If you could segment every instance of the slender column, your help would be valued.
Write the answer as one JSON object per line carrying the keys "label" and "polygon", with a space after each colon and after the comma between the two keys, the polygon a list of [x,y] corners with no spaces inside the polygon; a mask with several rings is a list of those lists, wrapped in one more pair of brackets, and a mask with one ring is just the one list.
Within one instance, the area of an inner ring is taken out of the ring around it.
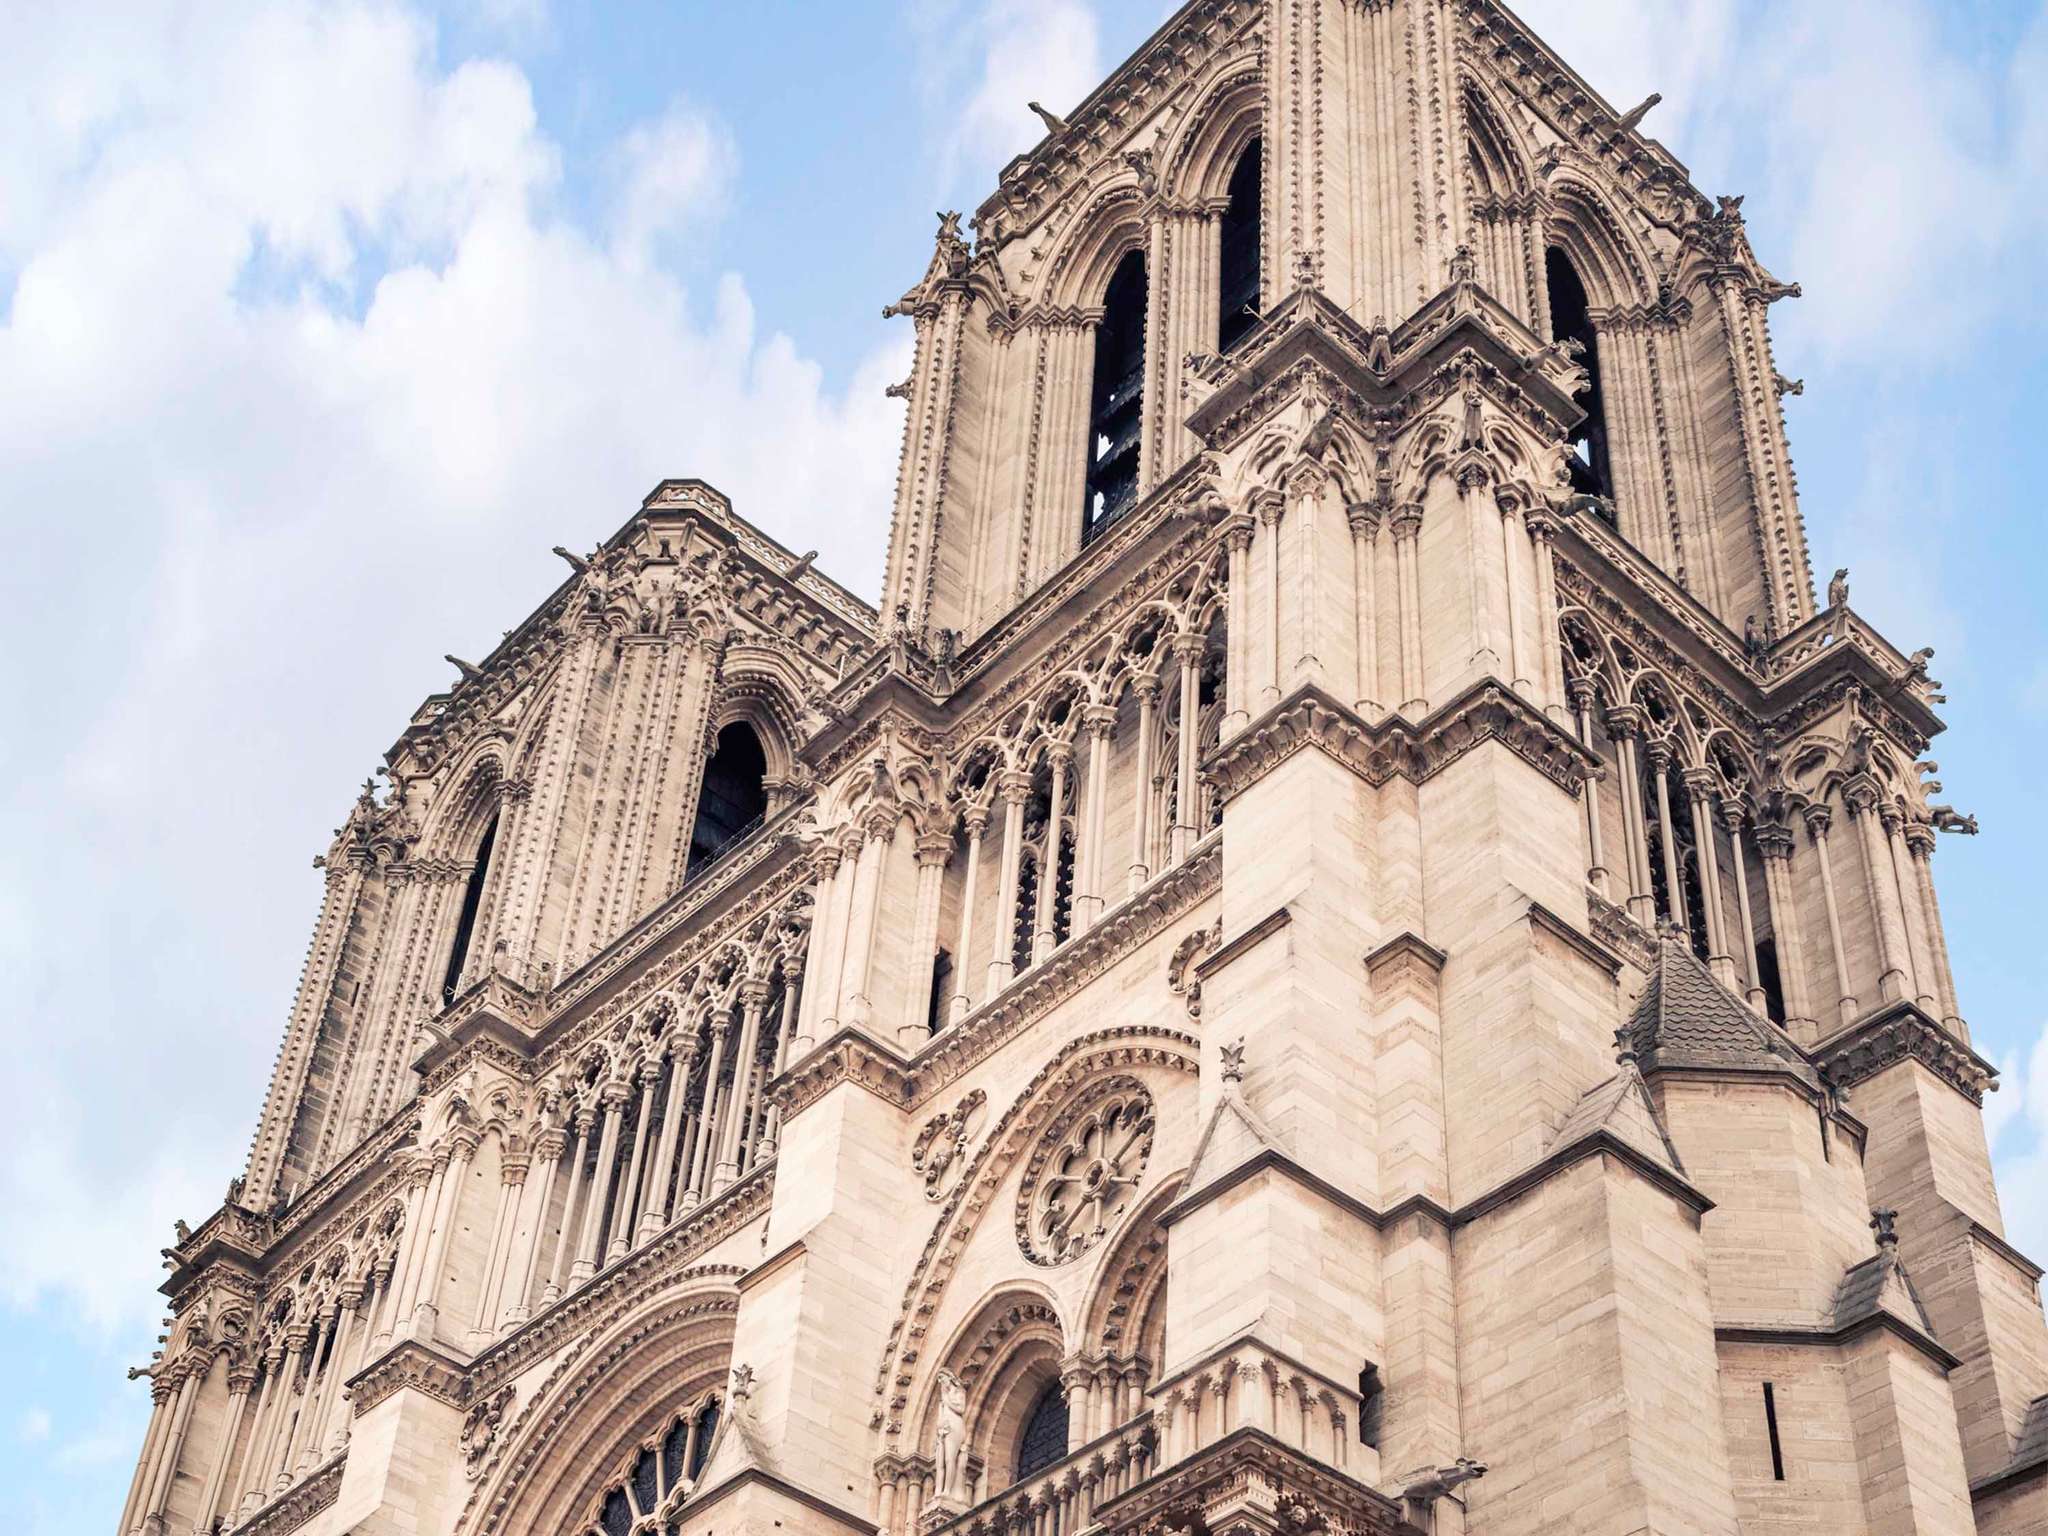
{"label": "slender column", "polygon": [[[794,1001],[802,979],[800,964],[785,956],[783,1003],[773,1075],[779,1076],[788,1068],[791,1033],[794,1026]],[[766,1122],[766,1129],[759,1151],[759,1158],[764,1159],[775,1155],[781,1120],[780,1104],[771,1106]]]}
{"label": "slender column", "polygon": [[1717,979],[1731,990],[1739,989],[1726,932],[1716,843],[1713,792],[1715,777],[1711,768],[1686,769],[1683,780],[1687,791],[1701,871],[1701,894],[1708,937],[1709,964]]}
{"label": "slender column", "polygon": [[[1585,803],[1589,862],[1587,875],[1589,886],[1604,899],[1609,899],[1609,877],[1604,861],[1597,778],[1589,778],[1581,790]],[[1571,705],[1575,716],[1579,740],[1589,753],[1595,752],[1591,726],[1591,708],[1595,693],[1594,685],[1586,679],[1575,679],[1569,686]]]}
{"label": "slender column", "polygon": [[1092,703],[1083,710],[1082,729],[1089,741],[1084,800],[1077,843],[1073,931],[1077,936],[1093,926],[1105,908],[1103,843],[1108,771],[1108,746],[1116,712],[1112,706]]}
{"label": "slender column", "polygon": [[[286,1390],[280,1402],[277,1424],[273,1426],[272,1441],[259,1485],[269,1496],[283,1491],[290,1485],[292,1454],[312,1386],[312,1364],[308,1361],[304,1383],[299,1382],[299,1367],[315,1325],[300,1323],[288,1331],[284,1378]],[[295,1396],[298,1402],[298,1412],[292,1411]]]}
{"label": "slender column", "polygon": [[866,824],[855,872],[846,954],[841,1023],[865,1027],[870,1022],[872,1011],[868,985],[880,898],[883,861],[896,829],[897,818],[893,810],[876,812]]}
{"label": "slender column", "polygon": [[1786,1015],[1786,1027],[1804,1042],[1817,1037],[1817,1024],[1812,1012],[1805,971],[1804,949],[1791,873],[1794,837],[1790,827],[1759,822],[1754,833],[1763,866],[1768,909]]}
{"label": "slender column", "polygon": [[839,836],[840,861],[833,888],[830,920],[824,951],[828,972],[819,979],[825,985],[818,1020],[818,1038],[829,1038],[841,1024],[848,935],[853,907],[859,855],[862,849],[862,834],[856,826],[841,829]]}
{"label": "slender column", "polygon": [[342,1341],[349,1346],[347,1355],[336,1354],[335,1390],[331,1395],[322,1430],[327,1459],[338,1453],[348,1444],[350,1421],[346,1383],[363,1367],[372,1326],[365,1287],[359,1286],[342,1294],[342,1304],[352,1316]]}
{"label": "slender column", "polygon": [[1678,862],[1670,804],[1668,779],[1672,750],[1668,741],[1660,738],[1646,741],[1644,746],[1655,788],[1660,832],[1660,857],[1667,891],[1670,917],[1682,929],[1689,930],[1689,917],[1684,896],[1681,867]]}
{"label": "slender column", "polygon": [[1055,740],[1047,746],[1047,755],[1051,775],[1049,808],[1034,907],[1032,931],[1032,960],[1035,965],[1051,955],[1056,940],[1057,880],[1067,779],[1073,755],[1071,743]]}
{"label": "slender column", "polygon": [[1495,531],[1488,524],[1487,505],[1491,501],[1490,476],[1483,464],[1468,462],[1458,470],[1457,483],[1466,524],[1472,566],[1468,575],[1472,596],[1473,647],[1467,663],[1474,675],[1499,674],[1502,664],[1497,644],[1500,623],[1491,583],[1489,545],[1497,542]]}
{"label": "slender column", "polygon": [[1555,718],[1565,696],[1557,604],[1554,547],[1557,522],[1547,510],[1540,507],[1531,509],[1523,519],[1534,544],[1535,592],[1535,638],[1538,651],[1537,669],[1542,683],[1542,702],[1547,712]]}
{"label": "slender column", "polygon": [[570,1178],[557,1235],[549,1279],[543,1293],[542,1306],[550,1305],[562,1295],[574,1246],[575,1220],[580,1193],[585,1180],[585,1169],[588,1135],[594,1121],[594,1112],[585,1106],[574,1113],[574,1137],[570,1160]]}
{"label": "slender column", "polygon": [[921,833],[916,842],[917,879],[912,926],[912,964],[918,968],[911,977],[909,1014],[898,1022],[898,1042],[907,1052],[914,1053],[930,1036],[934,1019],[932,991],[938,948],[938,933],[944,873],[952,853],[953,841],[949,830]]}
{"label": "slender column", "polygon": [[964,809],[962,818],[967,840],[967,854],[961,900],[957,946],[957,961],[953,973],[955,992],[949,1007],[950,1018],[954,1023],[964,1018],[973,1004],[969,988],[971,955],[975,934],[975,923],[982,846],[990,815],[988,806],[969,803]]}
{"label": "slender column", "polygon": [[1845,793],[1845,801],[1861,844],[1867,893],[1877,937],[1880,959],[1879,1000],[1894,1001],[1909,996],[1913,988],[1902,933],[1896,883],[1877,810],[1877,792],[1871,784],[1852,781]]}
{"label": "slender column", "polygon": [[1619,784],[1624,824],[1624,851],[1629,883],[1628,904],[1632,915],[1645,927],[1654,927],[1654,897],[1652,893],[1646,842],[1647,814],[1641,802],[1641,775],[1637,747],[1641,716],[1639,706],[1617,705],[1609,710],[1607,718],[1609,735],[1615,742],[1621,759]]}
{"label": "slender column", "polygon": [[203,1486],[197,1514],[192,1527],[194,1532],[210,1532],[223,1497],[228,1463],[245,1415],[249,1393],[254,1384],[255,1368],[253,1360],[232,1364],[227,1374],[228,1403],[223,1432],[219,1437],[212,1465]]}
{"label": "slender column", "polygon": [[1355,503],[1348,509],[1347,520],[1352,537],[1354,596],[1356,628],[1356,709],[1365,719],[1376,719],[1382,711],[1379,701],[1377,618],[1375,609],[1379,519],[1377,510],[1371,503]]}
{"label": "slender column", "polygon": [[538,1274],[541,1246],[540,1239],[567,1138],[561,1127],[550,1127],[535,1138],[533,1156],[540,1169],[539,1181],[525,1180],[522,1184],[521,1216],[515,1216],[515,1229],[505,1265],[505,1290],[500,1292],[498,1313],[487,1325],[494,1336],[502,1334],[526,1319]]}
{"label": "slender column", "polygon": [[1289,477],[1293,484],[1297,527],[1297,568],[1295,588],[1299,618],[1299,652],[1291,673],[1296,684],[1316,677],[1320,664],[1316,649],[1320,616],[1317,544],[1322,496],[1328,476],[1318,468],[1299,470]]}
{"label": "slender column", "polygon": [[138,1505],[152,1480],[157,1454],[168,1428],[170,1389],[151,1376],[152,1411],[144,1442],[118,1528],[124,1534],[139,1526]]}
{"label": "slender column", "polygon": [[1945,1027],[1967,1044],[1969,1037],[1967,1027],[1960,1016],[1952,970],[1931,869],[1931,859],[1935,843],[1934,829],[1927,824],[1916,822],[1907,827],[1904,834],[1911,857],[1914,879],[1933,963],[1941,1018]]}
{"label": "slender column", "polygon": [[1149,879],[1150,816],[1153,800],[1151,789],[1155,707],[1160,687],[1159,679],[1148,674],[1134,678],[1133,686],[1139,700],[1133,804],[1132,854],[1128,869],[1128,891],[1135,895]]}
{"label": "slender column", "polygon": [[725,1040],[730,1028],[729,1013],[721,1006],[710,1025],[711,1049],[697,1131],[697,1141],[686,1201],[687,1205],[693,1205],[709,1191],[719,1127],[721,1123],[720,1078],[723,1068]]}
{"label": "slender column", "polygon": [[[1280,544],[1279,525],[1285,501],[1278,493],[1266,492],[1255,498],[1254,509],[1266,531],[1263,541],[1266,556],[1267,584],[1266,644],[1267,680],[1262,692],[1262,709],[1277,705],[1280,695]],[[1142,777],[1140,786],[1142,794],[1145,781]]]}
{"label": "slender column", "polygon": [[[312,1358],[319,1370],[317,1391],[310,1394],[308,1403],[302,1414],[298,1452],[291,1460],[295,1476],[303,1477],[321,1462],[326,1442],[333,1403],[343,1371],[345,1333],[354,1314],[350,1298],[338,1297],[335,1306],[325,1319],[324,1365],[322,1348],[316,1348]],[[360,1301],[358,1289],[353,1300]]]}
{"label": "slender column", "polygon": [[659,1058],[640,1063],[641,1090],[634,1135],[626,1173],[619,1183],[607,1246],[606,1263],[612,1263],[623,1257],[632,1245],[638,1198],[659,1082]]}
{"label": "slender column", "polygon": [[1935,995],[1934,967],[1929,948],[1924,909],[1912,870],[1912,859],[1903,838],[1904,814],[1894,803],[1881,806],[1881,821],[1889,851],[1888,894],[1895,897],[1903,918],[1912,997],[1919,1008],[1931,1016],[1939,1016],[1940,1006]]}
{"label": "slender column", "polygon": [[[1171,859],[1175,865],[1185,859],[1197,836],[1196,813],[1197,789],[1196,774],[1200,704],[1199,664],[1206,644],[1200,635],[1178,635],[1172,643],[1180,668],[1180,725],[1176,791],[1176,811],[1172,833]],[[1313,663],[1313,657],[1304,657],[1304,663]]]}
{"label": "slender column", "polygon": [[804,969],[814,984],[805,992],[799,1018],[797,1039],[791,1044],[794,1055],[798,1060],[816,1044],[819,1015],[827,1008],[824,963],[826,952],[826,931],[835,903],[838,873],[843,858],[836,845],[826,840],[817,847],[814,857],[817,872]]}
{"label": "slender column", "polygon": [[403,1293],[407,1291],[425,1240],[422,1224],[428,1219],[427,1197],[436,1168],[433,1158],[416,1151],[409,1170],[405,1207],[398,1253],[393,1260],[401,1259],[393,1287],[393,1302],[386,1310],[374,1346],[381,1349],[388,1344],[402,1317],[410,1314],[403,1310]]}
{"label": "slender column", "polygon": [[1740,804],[1731,799],[1722,803],[1720,810],[1730,843],[1745,975],[1748,980],[1747,999],[1753,1011],[1763,1015],[1767,1010],[1767,1001],[1761,984],[1743,841],[1743,812]]}
{"label": "slender column", "polygon": [[673,1180],[680,1131],[687,1112],[685,1094],[696,1051],[694,1033],[678,1048],[673,1031],[666,1044],[669,1078],[669,1090],[659,1138],[649,1169],[647,1185],[642,1197],[637,1242],[646,1241],[668,1224],[668,1191]]}
{"label": "slender column", "polygon": [[437,1299],[447,1245],[456,1220],[468,1167],[477,1147],[474,1135],[459,1132],[453,1139],[452,1162],[444,1181],[443,1216],[431,1236],[429,1255],[420,1280],[420,1298],[413,1316],[413,1337],[422,1339],[432,1338],[438,1319]]}
{"label": "slender column", "polygon": [[1247,695],[1250,674],[1249,615],[1249,553],[1257,524],[1248,514],[1234,514],[1225,525],[1228,582],[1227,601],[1226,717],[1223,723],[1223,735],[1228,738],[1249,723]]}
{"label": "slender column", "polygon": [[1005,770],[999,786],[1004,804],[1004,832],[992,953],[988,970],[987,991],[991,998],[1006,986],[1014,974],[1011,940],[1015,930],[1022,849],[1023,808],[1030,791],[1030,775],[1016,770]]}
{"label": "slender column", "polygon": [[758,1044],[758,1033],[767,991],[766,983],[754,977],[740,987],[742,1011],[741,1033],[734,1061],[733,1086],[720,1119],[719,1158],[714,1177],[713,1191],[721,1190],[736,1180],[740,1172],[739,1153],[741,1132],[751,1089],[751,1075]]}
{"label": "slender column", "polygon": [[267,1445],[280,1398],[274,1389],[282,1371],[283,1347],[274,1343],[264,1355],[263,1382],[249,1444],[235,1481],[243,1492],[230,1516],[239,1521],[259,1507],[264,1480],[262,1470]]}
{"label": "slender column", "polygon": [[1838,903],[1832,871],[1828,842],[1828,834],[1832,818],[1830,810],[1824,804],[1807,807],[1805,818],[1818,857],[1835,974],[1839,993],[1838,1012],[1840,1022],[1847,1025],[1856,1015],[1858,1003],[1851,989],[1851,982],[1842,935]]}
{"label": "slender column", "polygon": [[1401,505],[1392,519],[1398,585],[1402,713],[1418,721],[1428,712],[1424,692],[1419,575],[1419,534],[1424,510],[1418,502]]}
{"label": "slender column", "polygon": [[1521,525],[1521,506],[1519,498],[1511,492],[1502,491],[1495,496],[1500,522],[1500,540],[1504,565],[1508,662],[1512,686],[1527,695],[1535,696],[1526,631],[1530,617],[1530,602],[1522,552],[1526,540]]}
{"label": "slender column", "polygon": [[529,1164],[524,1150],[507,1150],[501,1158],[499,1200],[477,1309],[470,1333],[472,1350],[479,1348],[492,1337],[518,1226]]}
{"label": "slender column", "polygon": [[598,1152],[591,1176],[576,1257],[571,1272],[571,1284],[578,1284],[592,1276],[598,1266],[606,1197],[614,1175],[624,1108],[630,1091],[626,1083],[614,1079],[605,1084],[600,1094],[603,1115]]}
{"label": "slender column", "polygon": [[[447,1185],[447,1171],[452,1157],[446,1146],[434,1152],[422,1152],[421,1160],[431,1172],[419,1209],[417,1224],[407,1223],[408,1246],[398,1314],[394,1321],[394,1329],[409,1331],[432,1252],[435,1233],[440,1229],[442,1204]],[[417,1165],[413,1177],[418,1177]]]}
{"label": "slender column", "polygon": [[144,1530],[153,1533],[162,1529],[162,1517],[181,1457],[193,1407],[211,1361],[207,1359],[189,1365],[180,1380],[168,1430],[163,1442],[152,1481],[151,1490],[144,1503]]}

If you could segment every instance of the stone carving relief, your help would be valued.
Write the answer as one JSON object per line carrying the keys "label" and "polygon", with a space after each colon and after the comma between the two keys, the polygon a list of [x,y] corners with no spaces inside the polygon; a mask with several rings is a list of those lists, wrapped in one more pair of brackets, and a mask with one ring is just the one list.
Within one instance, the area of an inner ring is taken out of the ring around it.
{"label": "stone carving relief", "polygon": [[950,1194],[966,1164],[968,1151],[979,1134],[985,1116],[986,1094],[978,1088],[963,1097],[951,1111],[935,1116],[925,1124],[912,1149],[912,1167],[924,1175],[926,1199],[937,1202]]}
{"label": "stone carving relief", "polygon": [[1063,1264],[1083,1255],[1104,1238],[1133,1201],[1152,1148],[1155,1128],[1153,1101],[1137,1080],[1122,1076],[1109,1078],[1084,1094],[1049,1125],[1026,1168],[1019,1194],[1016,1221],[1020,1247],[1029,1261],[1047,1267]]}
{"label": "stone carving relief", "polygon": [[507,1385],[473,1403],[466,1414],[460,1433],[460,1444],[463,1452],[466,1476],[473,1481],[477,1478],[499,1427],[514,1398],[514,1388]]}

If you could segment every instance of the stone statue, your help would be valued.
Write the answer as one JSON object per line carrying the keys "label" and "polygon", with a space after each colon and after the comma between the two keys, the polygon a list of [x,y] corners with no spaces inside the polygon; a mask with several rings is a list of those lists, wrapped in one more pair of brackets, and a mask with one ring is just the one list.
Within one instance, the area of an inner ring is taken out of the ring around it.
{"label": "stone statue", "polygon": [[1979,830],[1977,818],[1973,815],[1963,815],[1950,805],[1929,806],[1931,823],[1937,831],[1976,836]]}
{"label": "stone statue", "polygon": [[1849,591],[1848,582],[1848,568],[1837,568],[1829,584],[1827,595],[1829,608],[1840,608],[1847,604]]}
{"label": "stone statue", "polygon": [[1755,615],[1751,614],[1746,618],[1743,636],[1743,644],[1746,657],[1750,664],[1760,669],[1768,649],[1759,629]]}
{"label": "stone statue", "polygon": [[949,1370],[941,1369],[936,1376],[939,1399],[935,1439],[936,1496],[965,1500],[966,1420],[967,1393],[964,1384]]}

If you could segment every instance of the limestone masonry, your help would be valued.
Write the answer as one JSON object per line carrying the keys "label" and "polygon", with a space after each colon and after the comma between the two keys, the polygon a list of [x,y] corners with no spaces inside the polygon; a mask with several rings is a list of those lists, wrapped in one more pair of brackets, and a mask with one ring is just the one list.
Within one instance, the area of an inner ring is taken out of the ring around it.
{"label": "limestone masonry", "polygon": [[1931,872],[1941,834],[1975,832],[1931,778],[1939,683],[1853,612],[1843,572],[1816,601],[1766,317],[1797,289],[1764,270],[1734,198],[1705,198],[1676,161],[1492,0],[1195,0],[1003,175],[972,219],[944,216],[926,273],[894,306],[918,339],[879,611],[756,528],[702,481],[664,481],[496,650],[418,708],[323,857],[325,893],[245,1172],[167,1255],[172,1316],[121,1533],[344,1536],[1299,1536],[2048,1531],[2048,1340],[2036,1265],[2004,1240],[1980,1108],[1994,1077],[1961,1018]]}

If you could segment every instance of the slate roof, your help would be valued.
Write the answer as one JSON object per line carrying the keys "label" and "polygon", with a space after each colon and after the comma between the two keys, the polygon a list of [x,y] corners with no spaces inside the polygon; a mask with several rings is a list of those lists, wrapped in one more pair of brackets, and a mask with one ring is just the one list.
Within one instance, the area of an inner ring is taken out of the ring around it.
{"label": "slate roof", "polygon": [[1889,1314],[1917,1327],[1930,1338],[1934,1337],[1933,1327],[1898,1257],[1895,1243],[1882,1243],[1877,1254],[1851,1267],[1840,1282],[1834,1304],[1834,1326],[1842,1330],[1877,1314]]}
{"label": "slate roof", "polygon": [[1758,1013],[1716,979],[1682,935],[1668,929],[1659,939],[1657,960],[1627,1025],[1630,1046],[1645,1069],[1656,1067],[1714,1067],[1787,1071],[1818,1090],[1819,1075],[1789,1035]]}
{"label": "slate roof", "polygon": [[2032,1400],[2020,1431],[2010,1469],[2017,1470],[2048,1461],[2048,1393]]}

